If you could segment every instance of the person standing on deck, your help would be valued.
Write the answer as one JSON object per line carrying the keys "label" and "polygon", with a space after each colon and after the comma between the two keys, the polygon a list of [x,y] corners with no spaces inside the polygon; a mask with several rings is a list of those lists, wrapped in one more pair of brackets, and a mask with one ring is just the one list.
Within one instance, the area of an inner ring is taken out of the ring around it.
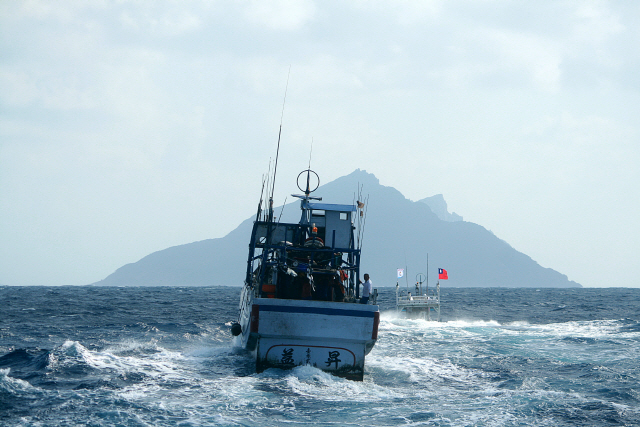
{"label": "person standing on deck", "polygon": [[365,304],[367,304],[369,299],[370,294],[372,289],[372,282],[371,282],[369,274],[364,274],[364,278],[365,280],[364,284],[360,279],[359,283],[363,284],[363,288],[362,295],[360,302],[360,303]]}

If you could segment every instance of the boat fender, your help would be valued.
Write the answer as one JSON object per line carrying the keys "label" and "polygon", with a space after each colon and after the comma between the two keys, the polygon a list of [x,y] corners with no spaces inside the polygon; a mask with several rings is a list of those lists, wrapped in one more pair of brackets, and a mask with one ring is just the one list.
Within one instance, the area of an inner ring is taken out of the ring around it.
{"label": "boat fender", "polygon": [[241,334],[242,332],[242,328],[240,324],[236,322],[234,322],[231,326],[231,332],[233,336],[237,336]]}

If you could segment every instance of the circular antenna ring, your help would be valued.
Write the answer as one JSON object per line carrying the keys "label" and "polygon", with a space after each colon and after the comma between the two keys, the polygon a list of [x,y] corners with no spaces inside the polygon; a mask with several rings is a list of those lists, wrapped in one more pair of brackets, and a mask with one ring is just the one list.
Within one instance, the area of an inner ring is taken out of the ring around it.
{"label": "circular antenna ring", "polygon": [[[299,189],[305,193],[306,196],[313,192],[318,188],[320,184],[320,180],[318,175],[314,170],[308,169],[301,172],[300,173],[297,178],[297,185]],[[306,173],[306,187],[302,188],[300,184],[300,177]],[[312,175],[315,175],[314,183],[312,183]],[[315,184],[315,187],[312,186]],[[313,187],[313,189],[310,188]]]}

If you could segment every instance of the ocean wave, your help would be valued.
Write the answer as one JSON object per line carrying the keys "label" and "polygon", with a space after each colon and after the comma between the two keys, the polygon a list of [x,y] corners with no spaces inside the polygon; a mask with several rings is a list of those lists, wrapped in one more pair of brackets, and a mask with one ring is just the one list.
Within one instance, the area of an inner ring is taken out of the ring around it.
{"label": "ocean wave", "polygon": [[210,290],[158,288],[73,288],[58,288],[54,294],[37,289],[3,289],[12,299],[10,310],[0,311],[0,419],[0,425],[125,425],[150,426],[203,425],[383,425],[514,426],[640,425],[640,401],[638,361],[640,335],[637,293],[607,291],[608,299],[624,302],[607,310],[600,309],[602,298],[589,290],[563,291],[443,290],[443,322],[403,319],[391,309],[393,298],[382,313],[377,343],[367,357],[364,381],[356,382],[334,377],[313,367],[301,366],[288,371],[275,369],[256,374],[253,354],[241,349],[226,324],[237,311],[237,289],[215,289],[224,299],[212,298]]}
{"label": "ocean wave", "polygon": [[0,368],[0,388],[3,392],[7,392],[14,395],[26,391],[30,391],[35,388],[28,382],[17,378],[10,377],[9,374],[11,370],[10,368]]}

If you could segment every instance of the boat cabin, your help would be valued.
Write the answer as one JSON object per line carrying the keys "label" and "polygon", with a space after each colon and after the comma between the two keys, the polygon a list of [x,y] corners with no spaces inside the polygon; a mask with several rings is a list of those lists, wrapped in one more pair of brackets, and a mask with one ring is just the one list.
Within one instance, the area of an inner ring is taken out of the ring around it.
{"label": "boat cabin", "polygon": [[346,205],[319,203],[309,203],[310,213],[310,217],[309,221],[312,226],[312,233],[314,225],[316,228],[317,237],[321,238],[327,247],[347,248],[351,245],[352,231],[352,223],[351,219],[352,213],[356,211],[355,205]]}
{"label": "boat cabin", "polygon": [[270,221],[255,221],[250,251],[250,260],[260,260],[259,265],[263,267],[247,273],[247,280],[256,284],[256,296],[270,298],[297,299],[309,299],[329,301],[344,301],[357,297],[358,290],[356,284],[358,275],[360,250],[355,249],[354,238],[353,213],[357,211],[356,206],[352,205],[320,203],[311,202],[306,198],[301,202],[302,216],[299,223],[281,223]]}

